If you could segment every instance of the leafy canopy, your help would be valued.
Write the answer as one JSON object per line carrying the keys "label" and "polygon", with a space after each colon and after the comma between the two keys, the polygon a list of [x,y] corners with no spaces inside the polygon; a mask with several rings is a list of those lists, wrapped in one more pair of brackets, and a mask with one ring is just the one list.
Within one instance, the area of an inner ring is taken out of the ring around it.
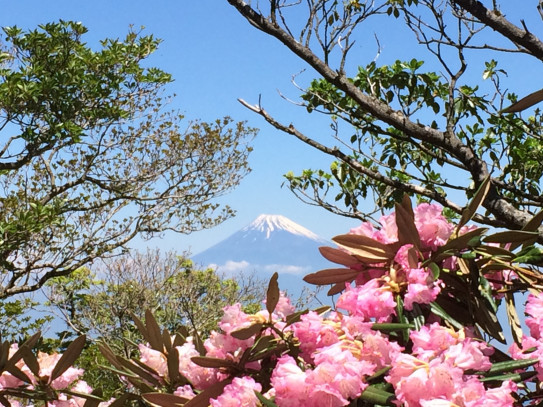
{"label": "leafy canopy", "polygon": [[3,142],[0,147],[0,298],[38,289],[50,278],[68,274],[97,258],[102,258],[121,252],[135,236],[151,237],[167,230],[186,233],[213,226],[232,216],[234,212],[228,207],[221,208],[212,200],[235,187],[248,171],[247,157],[251,149],[248,143],[256,131],[226,117],[211,123],[195,121],[183,124],[181,115],[163,108],[172,99],[164,95],[165,87],[172,79],[168,74],[144,62],[159,46],[160,40],[130,30],[124,39],[104,39],[96,51],[82,40],[87,29],[79,23],[60,21],[27,32],[15,27],[4,28],[5,35],[0,44],[0,130]]}

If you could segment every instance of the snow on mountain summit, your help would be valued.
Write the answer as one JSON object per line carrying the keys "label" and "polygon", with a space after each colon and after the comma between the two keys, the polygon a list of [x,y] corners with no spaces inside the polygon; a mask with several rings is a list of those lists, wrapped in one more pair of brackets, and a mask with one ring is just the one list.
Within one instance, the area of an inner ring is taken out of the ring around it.
{"label": "snow on mountain summit", "polygon": [[250,224],[241,230],[245,232],[255,230],[266,234],[266,238],[269,238],[271,233],[277,230],[287,231],[287,232],[314,240],[322,240],[319,236],[309,230],[285,217],[281,215],[275,215],[261,214]]}

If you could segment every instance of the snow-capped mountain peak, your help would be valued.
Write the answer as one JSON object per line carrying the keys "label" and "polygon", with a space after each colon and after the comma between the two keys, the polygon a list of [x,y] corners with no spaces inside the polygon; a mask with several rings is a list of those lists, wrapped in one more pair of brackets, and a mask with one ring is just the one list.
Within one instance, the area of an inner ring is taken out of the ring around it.
{"label": "snow-capped mountain peak", "polygon": [[285,217],[281,215],[274,215],[262,214],[256,218],[253,222],[244,228],[243,231],[247,231],[256,230],[266,234],[266,238],[269,238],[272,232],[278,230],[288,231],[287,232],[314,240],[322,240],[319,236],[309,230]]}

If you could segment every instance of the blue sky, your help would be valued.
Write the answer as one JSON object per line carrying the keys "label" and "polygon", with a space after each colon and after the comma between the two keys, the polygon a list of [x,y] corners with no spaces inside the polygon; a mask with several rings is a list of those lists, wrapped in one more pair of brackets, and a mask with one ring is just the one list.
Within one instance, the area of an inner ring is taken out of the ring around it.
{"label": "blue sky", "polygon": [[[177,94],[173,107],[181,110],[188,118],[210,120],[227,115],[237,120],[247,120],[251,126],[261,128],[250,161],[253,171],[238,188],[221,200],[229,204],[238,211],[237,217],[216,228],[186,236],[166,234],[163,239],[150,241],[151,245],[179,251],[189,249],[196,253],[218,242],[249,223],[262,213],[283,215],[328,239],[357,225],[355,221],[330,214],[323,209],[311,207],[298,201],[288,189],[281,187],[283,174],[291,170],[298,174],[303,168],[328,168],[331,160],[291,137],[277,131],[236,101],[240,98],[256,104],[260,94],[264,108],[284,122],[293,123],[308,134],[321,140],[326,140],[330,133],[327,121],[316,115],[308,116],[303,108],[296,107],[281,98],[278,91],[294,101],[300,93],[291,83],[291,77],[307,67],[275,40],[264,35],[251,26],[224,0],[161,0],[157,1],[57,0],[46,2],[34,0],[4,2],[0,16],[0,26],[18,25],[23,28],[33,28],[40,24],[60,19],[80,21],[89,29],[86,39],[90,45],[105,37],[124,37],[131,24],[135,27],[145,26],[144,34],[152,34],[164,40],[159,49],[149,60],[151,64],[171,73],[176,81],[167,90]],[[399,30],[384,30],[379,37],[383,47],[379,60],[382,65],[397,59],[410,59],[415,55],[406,38],[412,34]],[[373,28],[368,27],[352,52],[359,64],[366,64],[372,60],[376,52]],[[309,70],[300,76],[301,84],[307,83],[315,75]],[[147,243],[140,243],[136,246],[141,247]]]}

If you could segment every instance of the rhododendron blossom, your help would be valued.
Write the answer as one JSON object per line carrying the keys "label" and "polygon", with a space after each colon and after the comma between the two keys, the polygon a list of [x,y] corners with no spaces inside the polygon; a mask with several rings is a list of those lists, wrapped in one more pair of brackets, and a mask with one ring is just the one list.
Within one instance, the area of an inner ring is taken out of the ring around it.
{"label": "rhododendron blossom", "polygon": [[[69,367],[65,372],[51,383],[52,388],[59,390],[65,389],[79,378],[84,373],[83,369],[73,368],[75,367]],[[43,352],[38,352],[38,361],[40,368],[39,373],[40,377],[50,377],[53,370],[62,355],[57,353],[49,355]],[[35,384],[35,379],[32,375],[31,379]]]}
{"label": "rhododendron blossom", "polygon": [[223,393],[216,399],[211,399],[210,401],[211,407],[256,407],[260,404],[254,390],[261,392],[262,386],[249,377],[242,377],[240,378],[234,378],[231,384],[227,385],[224,389]]}
{"label": "rhododendron blossom", "polygon": [[[486,257],[480,258],[464,244],[475,236],[473,246],[479,248],[483,231],[467,226],[462,227],[459,234],[472,233],[447,243],[456,228],[443,215],[438,205],[422,203],[411,211],[403,206],[403,218],[397,221],[395,213],[380,217],[380,230],[367,221],[350,232],[373,239],[349,236],[336,240],[347,244],[329,251],[331,260],[347,267],[344,274],[336,269],[324,270],[314,284],[333,281],[335,293],[341,291],[334,310],[296,311],[286,296],[270,283],[268,300],[278,304],[248,315],[239,303],[227,306],[217,328],[203,341],[203,348],[195,346],[198,336],[183,335],[165,342],[162,352],[140,343],[140,363],[155,371],[161,388],[156,391],[173,393],[172,402],[182,405],[187,398],[197,405],[258,407],[261,395],[278,407],[338,407],[355,405],[357,400],[384,405],[394,404],[400,407],[511,407],[515,405],[535,405],[540,399],[540,394],[528,399],[529,386],[517,385],[509,377],[491,376],[502,372],[519,374],[516,381],[531,380],[536,373],[538,381],[543,381],[543,294],[531,294],[526,305],[526,321],[530,334],[523,336],[521,345],[512,345],[509,350],[511,358],[487,343],[499,326],[492,318],[471,320],[463,313],[459,322],[446,312],[470,310],[495,312],[496,303],[506,295],[501,290],[515,285],[522,269],[500,261]],[[81,369],[69,368],[51,384],[58,391],[58,399],[49,401],[49,407],[82,406],[85,399],[62,394],[67,389],[87,393],[92,392],[85,382],[77,381],[82,373]],[[61,356],[38,354],[41,376],[49,375]],[[7,372],[1,372],[0,391],[27,385]],[[178,372],[173,379],[169,377],[168,363],[171,359],[173,342],[178,359]],[[503,254],[505,245],[492,244],[480,252]],[[20,360],[15,364],[37,384],[27,366]],[[492,267],[478,275],[476,267],[487,264]],[[450,289],[456,284],[467,289],[466,293]],[[502,360],[513,365],[493,369]],[[11,346],[10,355],[16,353],[17,347]],[[526,365],[531,369],[525,380]],[[467,275],[469,284],[461,285]],[[502,241],[502,235],[492,242]]]}
{"label": "rhododendron blossom", "polygon": [[346,290],[339,298],[337,302],[337,308],[348,311],[351,315],[358,316],[367,321],[373,320],[382,321],[389,320],[391,316],[395,314],[396,303],[393,295],[390,289],[386,286],[380,283],[376,278],[361,286],[353,287],[347,284]]}

